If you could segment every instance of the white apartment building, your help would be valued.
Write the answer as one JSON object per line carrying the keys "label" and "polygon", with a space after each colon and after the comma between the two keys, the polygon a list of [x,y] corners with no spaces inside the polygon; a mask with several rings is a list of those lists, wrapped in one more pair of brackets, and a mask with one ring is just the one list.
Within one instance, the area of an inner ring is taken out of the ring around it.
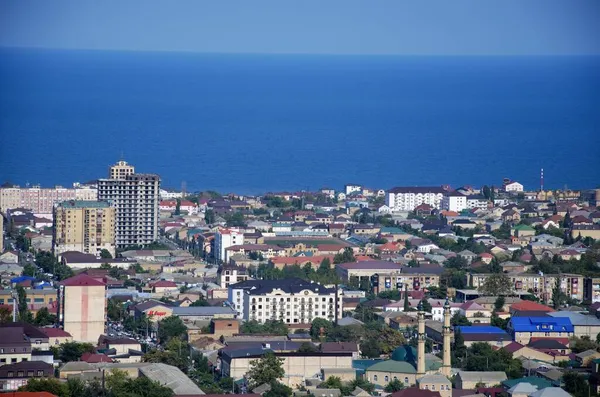
{"label": "white apartment building", "polygon": [[218,270],[217,275],[217,282],[222,289],[227,289],[231,285],[239,283],[245,281],[249,278],[247,269],[245,267],[230,265],[224,265]]}
{"label": "white apartment building", "polygon": [[334,288],[327,288],[320,284],[296,278],[277,280],[251,280],[229,286],[228,299],[238,313],[238,317],[246,321],[255,321],[262,323],[268,320],[278,320],[288,324],[310,323],[316,318],[322,318],[332,321],[337,317],[342,318],[342,291]]}
{"label": "white apartment building", "polygon": [[[118,175],[120,179],[99,179],[98,184],[98,200],[107,201],[116,209],[115,235],[117,248],[123,248],[133,245],[145,246],[157,240],[158,234],[160,177],[155,174],[143,174],[127,173],[134,167],[122,165],[120,161],[115,167],[119,167],[119,171],[110,171],[110,175]],[[122,179],[120,175],[125,175]]]}
{"label": "white apartment building", "polygon": [[161,200],[171,200],[184,197],[182,192],[169,191],[165,189],[161,189],[160,192],[160,196]]}
{"label": "white apartment building", "polygon": [[43,188],[37,186],[22,188],[17,186],[9,188],[0,188],[0,211],[5,212],[10,209],[21,208],[29,209],[36,214],[52,214],[54,205],[57,203],[70,200],[80,200],[93,201],[97,200],[97,189],[89,187],[66,188],[59,186],[51,188]]}
{"label": "white apartment building", "polygon": [[467,208],[470,209],[476,208],[487,209],[488,207],[489,201],[482,195],[472,195],[467,197]]}
{"label": "white apartment building", "polygon": [[443,197],[442,202],[442,209],[449,211],[460,212],[467,208],[467,197],[461,193],[455,191],[450,193],[449,193]]}
{"label": "white apartment building", "polygon": [[345,187],[345,194],[348,195],[355,192],[360,192],[362,191],[362,187],[361,185],[353,184],[346,184]]}
{"label": "white apartment building", "polygon": [[396,187],[388,191],[386,205],[394,211],[413,211],[417,206],[425,203],[435,208],[440,209],[444,195],[447,192],[441,187]]}
{"label": "white apartment building", "polygon": [[215,233],[214,240],[214,256],[217,261],[226,261],[226,249],[232,246],[237,245],[244,245],[244,237],[243,233],[238,229],[231,228],[229,229],[219,229],[219,231]]}
{"label": "white apartment building", "polygon": [[518,182],[512,181],[504,186],[504,190],[507,192],[523,192],[524,190],[524,186]]}

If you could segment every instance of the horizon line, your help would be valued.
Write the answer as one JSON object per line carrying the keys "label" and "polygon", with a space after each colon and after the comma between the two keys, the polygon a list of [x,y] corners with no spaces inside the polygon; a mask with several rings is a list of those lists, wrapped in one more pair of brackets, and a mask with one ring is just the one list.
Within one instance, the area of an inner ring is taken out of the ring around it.
{"label": "horizon line", "polygon": [[514,57],[559,57],[563,58],[570,57],[600,57],[600,53],[580,54],[556,53],[557,54],[547,53],[532,54],[508,53],[471,54],[469,53],[443,54],[411,53],[339,53],[317,52],[264,52],[244,51],[240,52],[226,51],[210,51],[175,49],[132,49],[98,48],[73,48],[57,47],[35,46],[14,46],[0,45],[0,50],[29,50],[52,51],[93,52],[149,53],[173,53],[188,54],[211,55],[250,55],[273,56],[312,56],[355,57],[435,57],[439,58],[448,57],[487,57],[491,58]]}

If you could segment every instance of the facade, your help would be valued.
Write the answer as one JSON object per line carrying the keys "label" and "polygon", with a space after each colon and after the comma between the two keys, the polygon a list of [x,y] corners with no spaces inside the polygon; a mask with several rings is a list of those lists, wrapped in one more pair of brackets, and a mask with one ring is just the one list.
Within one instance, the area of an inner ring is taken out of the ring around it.
{"label": "facade", "polygon": [[222,289],[227,289],[230,285],[239,283],[245,281],[249,278],[247,269],[245,267],[230,265],[223,265],[219,270],[217,274],[218,283]]}
{"label": "facade", "polygon": [[569,318],[539,317],[512,317],[507,325],[508,332],[512,334],[514,341],[521,344],[526,345],[534,338],[538,339],[541,338],[561,340],[567,340],[574,335],[574,328]]}
{"label": "facade", "polygon": [[97,189],[90,187],[66,188],[58,186],[53,188],[42,188],[36,185],[35,187],[19,188],[21,187],[0,188],[0,209],[3,213],[10,209],[20,208],[29,209],[36,214],[52,214],[54,203],[70,200],[90,200],[92,201],[97,199]]}
{"label": "facade", "polygon": [[0,366],[3,366],[7,364],[12,364],[31,360],[32,343],[25,335],[24,327],[10,327],[4,327],[0,328]]}
{"label": "facade", "polygon": [[483,385],[483,387],[493,387],[508,379],[505,372],[495,371],[459,371],[456,377],[456,389],[476,389],[477,385]]}
{"label": "facade", "polygon": [[418,206],[422,204],[427,204],[437,209],[440,209],[444,195],[447,192],[441,187],[397,187],[388,191],[386,205],[396,211],[413,211]]}
{"label": "facade", "polygon": [[54,209],[54,227],[53,246],[55,256],[67,251],[76,251],[99,256],[101,251],[105,248],[114,258],[115,254],[115,208],[111,208],[107,202],[99,201],[78,201],[73,200],[60,203]]}
{"label": "facade", "polygon": [[471,195],[467,197],[467,209],[471,209],[478,208],[484,209],[488,208],[489,202],[483,195]]}
{"label": "facade", "polygon": [[4,218],[2,214],[0,212],[0,253],[4,252],[4,230],[3,226],[4,222]]}
{"label": "facade", "polygon": [[442,209],[449,211],[461,212],[463,210],[467,208],[467,196],[455,191],[443,196],[442,203]]}
{"label": "facade", "polygon": [[318,283],[310,282],[300,279],[294,278],[281,280],[250,280],[229,286],[228,300],[236,311],[239,317],[246,321],[254,320],[262,324],[267,320],[280,320],[287,324],[309,323],[316,318],[322,318],[332,321],[336,318],[342,318],[342,293],[334,288],[327,288]]}
{"label": "facade", "polygon": [[244,245],[244,236],[242,232],[238,229],[221,229],[215,233],[214,240],[214,256],[217,261],[226,262],[226,249],[232,246],[237,245]]}
{"label": "facade", "polygon": [[98,339],[104,332],[106,312],[106,288],[105,284],[85,274],[82,273],[78,275],[65,280],[60,284],[59,291],[59,321],[62,325],[64,330],[70,334],[75,341],[96,343]]}
{"label": "facade", "polygon": [[513,181],[504,185],[504,190],[507,192],[523,192],[524,190],[524,188],[522,184]]}
{"label": "facade", "polygon": [[50,378],[54,377],[54,369],[52,365],[41,361],[25,361],[17,363],[5,365],[0,367],[0,392],[16,391],[20,387],[27,385],[30,379],[36,378],[34,379]]}
{"label": "facade", "polygon": [[109,179],[126,179],[126,177],[135,173],[135,167],[129,164],[125,161],[122,160],[109,167]]}
{"label": "facade", "polygon": [[111,168],[110,175],[126,175],[123,177],[98,180],[98,200],[107,201],[116,209],[115,235],[116,247],[121,248],[134,245],[144,246],[150,244],[158,239],[160,176],[153,174],[141,174],[129,173],[132,169],[121,166],[118,162],[116,171]]}

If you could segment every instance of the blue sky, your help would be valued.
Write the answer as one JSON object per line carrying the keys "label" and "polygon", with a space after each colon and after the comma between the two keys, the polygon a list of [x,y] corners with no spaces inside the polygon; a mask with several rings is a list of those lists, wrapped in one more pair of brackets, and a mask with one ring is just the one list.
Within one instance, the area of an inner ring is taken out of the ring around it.
{"label": "blue sky", "polygon": [[96,1],[0,0],[0,46],[82,49],[185,51],[239,53],[386,54],[419,55],[569,55],[600,54],[600,0],[387,0],[370,1],[340,0],[214,1],[192,0],[161,1],[147,0]]}

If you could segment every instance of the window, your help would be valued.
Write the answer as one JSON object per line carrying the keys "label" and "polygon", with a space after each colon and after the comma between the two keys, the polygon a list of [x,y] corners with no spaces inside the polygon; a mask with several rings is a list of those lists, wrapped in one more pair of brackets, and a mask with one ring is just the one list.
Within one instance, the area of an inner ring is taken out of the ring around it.
{"label": "window", "polygon": [[18,371],[17,373],[17,377],[24,377],[24,371]]}
{"label": "window", "polygon": [[408,377],[405,377],[404,380],[405,385],[408,385],[409,381]]}
{"label": "window", "polygon": [[17,358],[11,358],[11,363],[16,363],[17,362]]}
{"label": "window", "polygon": [[15,348],[12,348],[11,351],[13,353],[15,353],[16,349],[15,351]]}
{"label": "window", "polygon": [[432,385],[431,388],[431,390],[435,390],[435,385]]}
{"label": "window", "polygon": [[34,371],[32,370],[28,370],[27,373],[27,377],[33,377],[34,375]]}
{"label": "window", "polygon": [[374,381],[377,381],[378,380],[378,376],[376,375],[374,375],[373,378]]}
{"label": "window", "polygon": [[37,372],[37,376],[44,376],[44,374],[43,370],[38,370]]}
{"label": "window", "polygon": [[389,381],[389,377],[387,376],[384,377],[385,382],[388,382]]}
{"label": "window", "polygon": [[14,377],[14,373],[11,371],[9,371],[7,375],[9,377]]}

